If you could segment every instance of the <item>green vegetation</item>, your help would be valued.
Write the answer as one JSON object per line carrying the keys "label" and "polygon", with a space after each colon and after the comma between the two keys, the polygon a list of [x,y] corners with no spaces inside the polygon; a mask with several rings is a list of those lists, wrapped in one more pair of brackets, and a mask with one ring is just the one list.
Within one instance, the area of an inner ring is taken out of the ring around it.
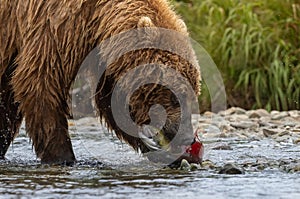
{"label": "green vegetation", "polygon": [[[189,0],[173,1],[176,9],[182,16],[186,22],[191,33],[191,37],[200,43],[208,52],[212,57],[222,74],[224,78],[229,106],[238,106],[246,108],[265,108],[269,110],[275,109],[279,110],[300,109],[300,17],[300,0],[294,0]],[[208,93],[204,92],[204,101],[208,100]]]}

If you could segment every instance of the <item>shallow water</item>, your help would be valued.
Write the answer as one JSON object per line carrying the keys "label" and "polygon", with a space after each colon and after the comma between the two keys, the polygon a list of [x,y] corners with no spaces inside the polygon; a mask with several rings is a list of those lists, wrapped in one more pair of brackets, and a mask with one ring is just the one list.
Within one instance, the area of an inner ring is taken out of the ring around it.
{"label": "shallow water", "polygon": [[[5,161],[0,161],[0,198],[7,198],[126,198],[182,198],[186,197],[211,198],[300,198],[300,172],[291,172],[290,168],[299,163],[300,146],[288,143],[280,144],[270,139],[254,140],[243,140],[236,138],[218,138],[205,141],[206,150],[204,159],[213,162],[213,167],[194,171],[183,171],[168,169],[155,165],[133,151],[130,147],[118,141],[116,137],[106,131],[106,129],[97,124],[94,120],[86,118],[76,122],[71,128],[71,133],[74,150],[79,163],[71,167],[41,165],[35,157],[29,139],[22,127],[20,135],[15,140],[8,152]],[[239,175],[230,175],[218,174],[218,169],[228,162],[232,162],[245,169],[245,174]],[[233,150],[212,150],[217,144],[226,144]]]}

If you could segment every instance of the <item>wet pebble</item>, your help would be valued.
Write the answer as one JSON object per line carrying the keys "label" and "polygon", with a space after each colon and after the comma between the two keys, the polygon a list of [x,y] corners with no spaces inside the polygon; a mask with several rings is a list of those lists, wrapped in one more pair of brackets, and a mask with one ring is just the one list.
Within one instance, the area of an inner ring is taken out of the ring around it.
{"label": "wet pebble", "polygon": [[292,129],[292,132],[299,133],[300,135],[300,127],[294,127],[296,128]]}
{"label": "wet pebble", "polygon": [[300,172],[300,162],[288,162],[286,163],[281,165],[281,168],[285,171],[289,173],[291,173]]}
{"label": "wet pebble", "polygon": [[290,169],[291,167],[290,172],[300,172],[300,163],[295,164],[291,165],[291,166]]}
{"label": "wet pebble", "polygon": [[263,109],[259,109],[255,110],[247,112],[247,114],[249,117],[250,118],[257,118],[266,117],[270,117],[270,116],[269,112]]}
{"label": "wet pebble", "polygon": [[300,116],[299,111],[295,110],[292,110],[288,112],[289,116],[295,118],[299,117]]}
{"label": "wet pebble", "polygon": [[258,124],[251,121],[243,121],[241,122],[235,122],[231,123],[231,125],[232,127],[244,129],[257,128]]}
{"label": "wet pebble", "polygon": [[183,159],[182,159],[179,169],[180,170],[187,171],[191,171],[200,170],[201,168],[202,167],[198,164],[192,163],[190,164],[187,160]]}
{"label": "wet pebble", "polygon": [[215,113],[208,111],[207,111],[202,115],[206,117],[211,117],[215,116]]}
{"label": "wet pebble", "polygon": [[224,116],[235,114],[244,114],[247,112],[243,109],[238,107],[232,107],[224,111],[221,111],[219,114],[219,115]]}
{"label": "wet pebble", "polygon": [[222,132],[220,130],[217,126],[211,125],[209,126],[208,127],[204,129],[205,133],[210,134],[218,134]]}
{"label": "wet pebble", "polygon": [[198,164],[192,163],[190,165],[190,169],[191,171],[200,170],[201,168],[202,167]]}
{"label": "wet pebble", "polygon": [[234,164],[230,163],[226,164],[220,169],[218,173],[221,174],[243,174],[245,173],[244,169]]}
{"label": "wet pebble", "polygon": [[213,150],[233,150],[232,147],[227,144],[222,144],[217,146],[216,146],[211,149]]}
{"label": "wet pebble", "polygon": [[183,170],[188,171],[191,169],[191,166],[187,160],[183,159],[181,162],[179,169],[179,170]]}
{"label": "wet pebble", "polygon": [[[234,160],[235,156],[231,157],[235,164],[227,164],[220,168],[218,164],[224,161],[222,160],[213,160],[217,162],[205,161],[202,164],[202,169],[212,169],[218,171],[219,173],[230,174],[243,173],[245,168],[246,171],[252,171],[259,172],[263,170],[278,169],[288,172],[299,172],[299,168],[296,163],[289,160],[286,162],[276,159],[291,150],[292,156],[299,151],[300,153],[300,111],[285,111],[281,112],[277,111],[273,111],[269,112],[263,109],[246,111],[234,107],[216,114],[208,112],[202,117],[200,124],[202,125],[203,133],[202,139],[207,140],[211,145],[210,149],[212,154],[224,153],[227,154],[236,154],[235,150],[249,150],[249,155],[258,148],[268,145],[266,153],[262,152],[267,157],[259,159],[254,153],[253,160],[259,160],[257,161],[249,161],[249,157],[244,157],[246,163],[241,162],[243,158],[238,160]],[[268,156],[268,149],[271,152],[278,150],[279,154],[274,156]],[[209,120],[207,116],[213,116]],[[226,161],[231,161],[230,159],[226,159]]]}
{"label": "wet pebble", "polygon": [[284,118],[288,116],[289,116],[288,112],[284,111],[282,112],[274,111],[272,112],[271,113],[271,119],[274,120],[279,120]]}
{"label": "wet pebble", "polygon": [[213,162],[209,160],[206,160],[201,163],[201,167],[205,169],[215,169],[216,167],[216,166]]}
{"label": "wet pebble", "polygon": [[294,144],[300,144],[300,139],[296,139],[295,141],[294,139]]}
{"label": "wet pebble", "polygon": [[235,114],[227,117],[230,122],[236,122],[248,120],[249,117],[245,114]]}
{"label": "wet pebble", "polygon": [[270,129],[264,128],[263,130],[263,134],[267,137],[271,137],[279,133],[280,130],[278,129]]}
{"label": "wet pebble", "polygon": [[290,143],[293,144],[294,142],[292,138],[290,137],[292,136],[286,135],[285,136],[277,137],[275,139],[277,142],[283,144],[284,143],[288,143],[286,144]]}
{"label": "wet pebble", "polygon": [[280,137],[288,135],[290,135],[289,131],[285,130],[281,132],[277,135]]}

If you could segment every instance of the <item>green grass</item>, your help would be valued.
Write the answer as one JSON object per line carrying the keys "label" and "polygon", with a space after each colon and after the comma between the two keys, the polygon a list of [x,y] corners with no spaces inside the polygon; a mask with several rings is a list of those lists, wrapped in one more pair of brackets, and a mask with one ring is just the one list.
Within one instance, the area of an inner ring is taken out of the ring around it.
{"label": "green grass", "polygon": [[[211,55],[222,74],[224,79],[227,93],[229,106],[240,106],[246,108],[265,108],[269,110],[279,110],[300,109],[300,17],[300,0],[254,0],[250,1],[244,0],[186,0],[184,1],[174,1],[175,8],[183,17],[186,22],[191,33],[191,37],[199,42]],[[203,98],[207,99],[209,93],[205,92]]]}

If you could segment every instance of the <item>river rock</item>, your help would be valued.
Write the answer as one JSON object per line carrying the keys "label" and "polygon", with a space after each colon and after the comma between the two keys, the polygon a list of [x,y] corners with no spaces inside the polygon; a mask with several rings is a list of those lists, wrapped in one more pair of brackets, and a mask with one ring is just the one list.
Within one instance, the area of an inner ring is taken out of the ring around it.
{"label": "river rock", "polygon": [[221,111],[219,114],[222,116],[226,116],[236,114],[245,114],[246,112],[247,111],[243,109],[238,107],[232,107],[224,111]]}
{"label": "river rock", "polygon": [[285,130],[283,131],[282,131],[277,135],[280,137],[288,135],[290,135],[290,132]]}
{"label": "river rock", "polygon": [[287,128],[294,127],[296,126],[296,122],[292,121],[284,121],[283,125],[285,125],[283,126]]}
{"label": "river rock", "polygon": [[292,132],[296,133],[300,133],[300,126],[294,126],[296,127],[292,129]]}
{"label": "river rock", "polygon": [[222,167],[218,173],[221,174],[243,174],[245,173],[243,168],[241,168],[235,165],[236,164],[229,163],[227,164],[226,164]]}
{"label": "river rock", "polygon": [[230,122],[240,121],[243,121],[248,120],[249,117],[245,114],[235,114],[230,116],[227,118]]}
{"label": "river rock", "polygon": [[191,166],[187,160],[183,159],[182,159],[179,169],[179,170],[183,170],[188,171],[191,169]]}
{"label": "river rock", "polygon": [[212,150],[233,150],[232,147],[231,147],[227,144],[220,144],[220,145],[213,147]]}
{"label": "river rock", "polygon": [[257,118],[266,117],[270,117],[269,111],[268,113],[266,110],[262,109],[258,109],[256,110],[247,112],[247,114],[249,117],[250,118]]}
{"label": "river rock", "polygon": [[206,160],[201,163],[201,167],[205,169],[215,169],[216,167],[216,166],[213,162],[209,160]]}
{"label": "river rock", "polygon": [[292,169],[290,170],[293,172],[300,172],[300,163],[293,165]]}
{"label": "river rock", "polygon": [[280,133],[280,129],[270,129],[264,128],[263,131],[263,135],[264,133],[265,137],[271,137],[279,133]]}
{"label": "river rock", "polygon": [[273,128],[278,126],[279,125],[270,122],[271,120],[271,118],[269,117],[263,117],[259,118],[259,122],[258,120],[259,126],[264,127],[272,127]]}
{"label": "river rock", "polygon": [[283,166],[283,169],[287,172],[291,173],[300,172],[300,163],[298,162],[296,163],[291,163],[287,165]]}
{"label": "river rock", "polygon": [[272,115],[279,114],[280,112],[281,111],[273,110],[269,113]]}
{"label": "river rock", "polygon": [[212,117],[216,115],[215,113],[208,111],[206,111],[203,115],[203,116],[208,117]]}
{"label": "river rock", "polygon": [[190,171],[200,170],[201,168],[202,167],[198,164],[192,163],[190,164],[187,160],[183,159],[181,162],[179,169],[179,170]]}
{"label": "river rock", "polygon": [[288,116],[289,116],[288,112],[284,111],[282,112],[272,111],[271,114],[271,119],[274,120],[280,120]]}
{"label": "river rock", "polygon": [[206,126],[208,127],[204,129],[205,133],[208,134],[217,134],[221,133],[221,131],[218,127],[213,125],[208,125],[210,126]]}
{"label": "river rock", "polygon": [[295,110],[290,110],[292,111],[288,111],[289,116],[295,118],[299,117],[300,115],[299,116],[299,111]]}
{"label": "river rock", "polygon": [[200,170],[201,168],[202,167],[198,164],[192,163],[190,165],[190,169],[191,171]]}
{"label": "river rock", "polygon": [[294,144],[300,144],[300,139],[296,139],[295,141],[294,139]]}
{"label": "river rock", "polygon": [[257,128],[258,126],[258,124],[254,122],[250,121],[243,121],[241,122],[235,122],[231,123],[231,126],[237,128],[246,129]]}
{"label": "river rock", "polygon": [[282,144],[287,143],[284,145],[288,144],[291,145],[289,144],[294,144],[294,142],[290,135],[286,135],[279,137],[279,136],[276,138],[275,139],[278,143]]}

